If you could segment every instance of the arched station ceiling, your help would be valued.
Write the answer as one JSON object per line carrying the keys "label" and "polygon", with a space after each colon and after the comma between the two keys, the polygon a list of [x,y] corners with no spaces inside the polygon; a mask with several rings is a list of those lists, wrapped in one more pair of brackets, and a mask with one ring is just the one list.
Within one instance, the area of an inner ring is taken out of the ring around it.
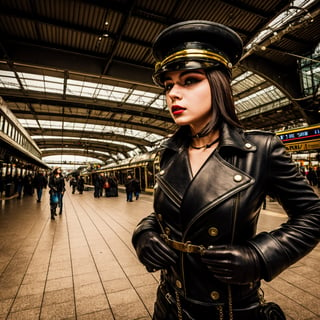
{"label": "arched station ceiling", "polygon": [[238,115],[246,128],[253,129],[279,130],[287,127],[320,122],[319,105],[319,96],[304,96],[298,74],[298,59],[312,54],[320,41],[320,10],[318,1],[248,0],[183,0],[164,0],[160,1],[136,0],[101,1],[97,0],[0,0],[0,94],[8,106],[40,147],[43,156],[65,154],[90,156],[106,162],[113,161],[152,150],[163,138],[174,132],[175,127],[166,108],[161,89],[153,84],[151,78],[154,62],[151,55],[152,42],[163,29],[176,22],[191,19],[205,19],[225,24],[237,31],[243,40],[245,49],[243,58],[233,71],[233,87]]}

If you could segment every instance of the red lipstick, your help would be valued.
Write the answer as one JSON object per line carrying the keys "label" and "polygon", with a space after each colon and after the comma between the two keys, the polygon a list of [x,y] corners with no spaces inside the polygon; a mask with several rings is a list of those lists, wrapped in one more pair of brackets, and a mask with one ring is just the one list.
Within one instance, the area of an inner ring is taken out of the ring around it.
{"label": "red lipstick", "polygon": [[174,115],[178,115],[182,113],[187,109],[185,108],[184,108],[181,106],[177,105],[173,105],[171,108],[172,114]]}

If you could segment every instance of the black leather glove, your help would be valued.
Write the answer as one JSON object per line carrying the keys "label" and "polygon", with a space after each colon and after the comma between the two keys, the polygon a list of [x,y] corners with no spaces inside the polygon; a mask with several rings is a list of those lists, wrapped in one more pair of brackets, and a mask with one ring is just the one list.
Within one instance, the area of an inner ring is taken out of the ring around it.
{"label": "black leather glove", "polygon": [[139,259],[146,267],[149,272],[153,272],[167,267],[170,265],[175,264],[178,258],[177,254],[166,244],[159,234],[153,231],[145,231],[138,236],[135,246],[136,251]]}
{"label": "black leather glove", "polygon": [[208,249],[205,249],[202,256],[202,260],[207,266],[217,279],[230,284],[247,284],[256,281],[260,279],[260,270],[261,268],[258,254],[255,249],[249,246],[229,245],[220,245],[216,246],[209,246]]}

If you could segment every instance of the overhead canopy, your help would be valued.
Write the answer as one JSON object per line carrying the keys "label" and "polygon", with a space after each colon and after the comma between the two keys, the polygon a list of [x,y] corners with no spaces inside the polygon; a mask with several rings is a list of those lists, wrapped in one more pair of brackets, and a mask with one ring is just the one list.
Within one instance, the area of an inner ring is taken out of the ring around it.
{"label": "overhead canopy", "polygon": [[90,0],[76,1],[48,0],[18,1],[0,0],[0,94],[12,111],[38,144],[43,156],[64,154],[90,156],[105,162],[119,161],[124,158],[150,151],[165,137],[175,131],[175,126],[168,113],[161,90],[153,84],[151,78],[154,63],[151,53],[152,42],[163,29],[174,23],[189,19],[204,19],[226,24],[240,34],[245,46],[245,54],[233,72],[233,88],[238,116],[247,129],[259,128],[270,130],[277,130],[320,122],[319,105],[319,95],[315,94],[317,83],[309,84],[309,90],[303,90],[298,72],[302,56],[306,64],[316,62],[312,55],[320,41],[320,10],[318,2],[313,0],[279,1],[194,1],[190,0],[136,1],[127,0],[109,1]]}

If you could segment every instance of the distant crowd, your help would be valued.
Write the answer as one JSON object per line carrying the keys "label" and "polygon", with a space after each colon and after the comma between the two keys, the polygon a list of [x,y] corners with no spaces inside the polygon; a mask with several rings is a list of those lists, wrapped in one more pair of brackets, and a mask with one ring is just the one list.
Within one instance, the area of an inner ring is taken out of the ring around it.
{"label": "distant crowd", "polygon": [[118,197],[118,180],[113,176],[108,176],[103,173],[97,173],[95,171],[92,175],[92,183],[94,187],[94,196],[95,198],[99,198],[103,196],[110,197]]}
{"label": "distant crowd", "polygon": [[320,188],[320,168],[319,166],[314,168],[315,167],[302,167],[304,166],[300,167],[300,172],[306,177],[309,182],[311,186],[316,186]]}
{"label": "distant crowd", "polygon": [[48,183],[48,177],[42,170],[34,174],[28,173],[24,175],[14,175],[8,174],[4,177],[0,172],[0,196],[1,198],[4,192],[6,198],[18,193],[18,200],[24,195],[28,195],[32,196],[36,191],[38,198],[36,199],[40,202],[42,194],[42,190],[47,187]]}

